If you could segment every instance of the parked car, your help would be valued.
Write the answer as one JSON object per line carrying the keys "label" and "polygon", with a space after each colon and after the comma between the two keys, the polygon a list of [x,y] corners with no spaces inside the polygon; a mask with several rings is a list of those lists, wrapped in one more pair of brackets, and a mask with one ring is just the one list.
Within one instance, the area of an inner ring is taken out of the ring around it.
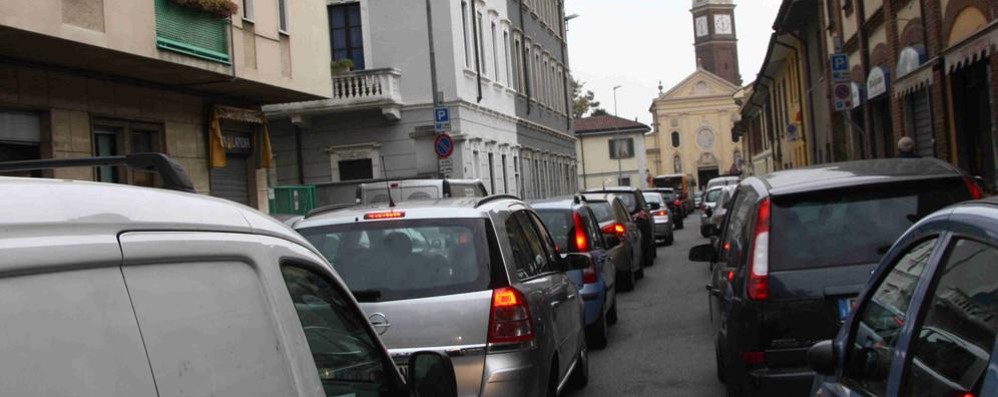
{"label": "parked car", "polygon": [[592,210],[603,234],[604,240],[609,248],[608,258],[612,261],[617,272],[616,279],[616,290],[623,292],[631,291],[635,288],[636,280],[643,278],[644,270],[641,264],[642,251],[641,236],[636,224],[628,213],[622,201],[612,194],[585,194],[584,197]]}
{"label": "parked car", "polygon": [[947,163],[932,159],[886,159],[829,164],[745,179],[737,188],[733,204],[717,243],[694,247],[690,253],[690,260],[712,262],[714,272],[709,290],[720,313],[715,344],[718,376],[726,382],[730,393],[737,395],[800,395],[810,391],[813,375],[806,363],[807,351],[815,341],[832,338],[878,261],[900,235],[918,220],[943,207],[981,196],[975,182]]}
{"label": "parked car", "polygon": [[740,182],[741,178],[737,176],[726,176],[710,179],[708,182],[705,190],[710,190],[710,188],[727,186],[736,185]]}
{"label": "parked car", "polygon": [[715,208],[717,200],[724,188],[723,185],[719,187],[715,187],[705,192],[703,199],[703,203],[701,207],[700,218],[700,233],[702,237],[709,237],[711,229],[710,217],[713,213],[713,209]]}
{"label": "parked car", "polygon": [[684,208],[680,199],[680,195],[672,188],[649,188],[647,189],[643,189],[644,192],[657,192],[663,195],[668,207],[675,229],[684,229],[684,219],[688,214]]}
{"label": "parked car", "polygon": [[653,266],[655,257],[657,257],[653,228],[653,218],[651,212],[648,208],[641,190],[633,187],[608,187],[608,188],[588,190],[589,193],[612,193],[621,200],[628,212],[640,231],[641,237],[642,267],[648,267]]}
{"label": "parked car", "polygon": [[656,243],[660,242],[665,245],[671,245],[674,240],[673,230],[674,226],[671,220],[673,218],[664,197],[661,193],[653,192],[645,192],[643,194],[648,206],[650,211],[651,209],[654,228],[654,236]]}
{"label": "parked car", "polygon": [[484,197],[488,195],[485,185],[481,180],[435,179],[428,179],[417,178],[413,179],[396,179],[385,181],[372,182],[360,184],[357,188],[356,203],[361,204],[389,204],[389,190],[393,201],[397,202],[419,200],[433,200],[443,198],[478,197]]}
{"label": "parked car", "polygon": [[939,211],[924,219],[906,232],[883,258],[855,305],[855,312],[849,315],[835,340],[817,343],[807,355],[811,366],[818,374],[813,385],[812,394],[832,397],[861,395],[872,396],[998,396],[998,352],[996,348],[998,301],[998,271],[998,199],[964,203]]}
{"label": "parked car", "polygon": [[549,231],[557,247],[564,247],[563,252],[588,254],[592,260],[585,269],[568,272],[569,277],[576,283],[585,305],[585,317],[587,346],[594,349],[602,349],[608,345],[608,325],[617,323],[617,308],[615,284],[616,269],[611,259],[598,222],[587,201],[579,196],[534,202],[530,203]]}
{"label": "parked car", "polygon": [[694,196],[694,202],[695,208],[700,208],[702,203],[703,193],[704,192],[696,192]]}
{"label": "parked car", "polygon": [[712,209],[708,209],[705,213],[701,215],[701,223],[706,222],[708,225],[707,232],[708,236],[715,236],[721,228],[728,212],[732,204],[732,198],[737,186],[733,185],[729,185],[721,187],[721,192],[718,196]]}
{"label": "parked car", "polygon": [[[451,360],[440,352],[415,351],[408,358],[408,382],[404,380],[386,349],[335,271],[311,244],[278,221],[235,202],[194,194],[190,181],[178,165],[160,154],[119,158],[73,159],[75,166],[123,164],[142,172],[156,162],[161,178],[173,191],[117,184],[62,180],[0,177],[0,246],[3,252],[0,262],[0,308],[4,321],[0,350],[5,356],[0,373],[1,394],[13,396],[50,396],[231,395],[250,396],[333,395],[458,395]],[[66,166],[57,159],[0,164],[0,172]]]}
{"label": "parked car", "polygon": [[539,217],[528,205],[511,196],[404,202],[396,206],[368,205],[311,214],[295,224],[295,228],[321,251],[343,278],[394,357],[402,364],[409,352],[430,348],[452,353],[459,395],[508,395],[541,396],[556,394],[567,385],[581,387],[588,382],[588,354],[584,331],[584,301],[566,272],[586,269],[592,261],[588,254],[568,253],[563,257]]}

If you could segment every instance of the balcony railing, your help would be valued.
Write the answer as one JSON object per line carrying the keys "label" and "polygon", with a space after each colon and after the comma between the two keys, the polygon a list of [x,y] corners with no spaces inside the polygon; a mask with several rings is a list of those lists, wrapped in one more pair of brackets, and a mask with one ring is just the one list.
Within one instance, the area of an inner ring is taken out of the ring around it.
{"label": "balcony railing", "polygon": [[310,115],[326,113],[338,113],[370,109],[380,109],[386,119],[396,121],[401,118],[401,71],[391,68],[342,72],[332,76],[332,94],[330,99],[305,102],[265,106],[264,110],[269,117],[295,115]]}

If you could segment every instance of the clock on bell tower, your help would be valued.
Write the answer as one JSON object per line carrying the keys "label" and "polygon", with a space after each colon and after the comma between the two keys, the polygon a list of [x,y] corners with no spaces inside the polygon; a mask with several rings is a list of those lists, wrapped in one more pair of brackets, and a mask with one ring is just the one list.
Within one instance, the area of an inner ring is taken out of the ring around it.
{"label": "clock on bell tower", "polygon": [[737,36],[734,15],[735,6],[732,0],[693,0],[692,11],[694,23],[696,56],[700,67],[729,81],[736,85],[741,86],[742,82],[740,75],[737,48]]}

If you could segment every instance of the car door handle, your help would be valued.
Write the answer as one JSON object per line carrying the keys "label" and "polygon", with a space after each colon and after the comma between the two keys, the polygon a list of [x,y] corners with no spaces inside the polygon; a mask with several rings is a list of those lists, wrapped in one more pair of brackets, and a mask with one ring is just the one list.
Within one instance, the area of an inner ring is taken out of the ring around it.
{"label": "car door handle", "polygon": [[573,300],[576,296],[576,294],[572,293],[567,296],[567,300]]}
{"label": "car door handle", "polygon": [[551,308],[556,308],[560,306],[563,302],[561,301],[552,301],[550,304]]}

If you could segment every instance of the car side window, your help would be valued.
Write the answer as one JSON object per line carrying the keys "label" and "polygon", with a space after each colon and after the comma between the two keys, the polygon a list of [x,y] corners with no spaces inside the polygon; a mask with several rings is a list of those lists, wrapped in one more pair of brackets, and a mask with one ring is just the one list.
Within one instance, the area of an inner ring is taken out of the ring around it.
{"label": "car side window", "polygon": [[513,258],[518,279],[523,280],[536,276],[540,273],[536,266],[534,253],[518,218],[515,214],[506,219],[505,227],[513,254]]}
{"label": "car side window", "polygon": [[990,360],[998,330],[998,272],[993,271],[998,259],[998,248],[961,238],[953,244],[944,266],[940,267],[938,282],[924,304],[927,309],[924,317],[914,334],[908,356],[912,358],[906,365],[906,379],[902,394],[906,396],[950,396],[977,395]]}
{"label": "car side window", "polygon": [[846,356],[847,361],[843,379],[872,395],[880,396],[885,395],[891,363],[900,334],[906,319],[906,314],[921,275],[928,264],[938,239],[932,238],[915,244],[895,263],[889,273],[875,288],[872,297],[859,308],[856,314],[857,322]]}
{"label": "car side window", "polygon": [[557,271],[557,265],[560,260],[559,252],[557,247],[544,224],[536,214],[531,212],[523,212],[532,223],[533,229],[537,236],[537,240],[541,243],[546,260],[544,265],[543,272],[553,271]]}
{"label": "car side window", "polygon": [[603,237],[595,216],[591,209],[587,208],[586,207],[583,213],[584,223],[586,226],[590,242],[593,248],[603,249],[604,247]]}
{"label": "car side window", "polygon": [[626,222],[630,220],[630,215],[624,207],[619,201],[613,201],[613,205],[617,220],[621,222]]}
{"label": "car side window", "polygon": [[301,324],[326,395],[331,396],[353,395],[360,396],[381,396],[383,392],[394,388],[385,372],[391,369],[381,350],[367,331],[364,318],[351,307],[350,299],[321,276],[303,267],[285,264],[281,269],[283,277]]}
{"label": "car side window", "polygon": [[734,198],[734,202],[724,228],[724,232],[722,236],[719,257],[719,262],[727,262],[729,267],[740,267],[744,262],[749,240],[748,236],[750,232],[746,226],[750,223],[755,203],[760,196],[752,189],[747,187],[739,189]]}

